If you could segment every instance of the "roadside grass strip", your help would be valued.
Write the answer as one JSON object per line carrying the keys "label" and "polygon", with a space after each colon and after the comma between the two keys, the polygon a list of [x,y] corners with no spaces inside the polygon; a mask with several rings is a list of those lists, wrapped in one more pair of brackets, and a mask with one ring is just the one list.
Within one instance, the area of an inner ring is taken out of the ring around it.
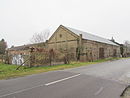
{"label": "roadside grass strip", "polygon": [[102,62],[116,60],[121,58],[106,58],[108,59],[95,60],[97,61],[89,62],[71,62],[70,64],[66,64],[56,65],[48,66],[32,67],[30,68],[26,66],[23,66],[18,70],[15,69],[19,66],[18,65],[14,65],[4,64],[0,63],[0,79],[7,79],[14,78],[18,77],[23,76],[34,74],[45,72],[57,70],[62,70],[70,68],[78,67],[83,66],[87,66],[93,64],[100,63]]}

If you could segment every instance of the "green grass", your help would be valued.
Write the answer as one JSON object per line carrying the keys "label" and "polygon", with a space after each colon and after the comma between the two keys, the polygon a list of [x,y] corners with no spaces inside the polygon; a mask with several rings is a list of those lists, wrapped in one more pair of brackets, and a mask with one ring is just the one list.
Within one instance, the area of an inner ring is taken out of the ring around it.
{"label": "green grass", "polygon": [[107,58],[109,59],[96,60],[98,61],[90,62],[71,62],[70,64],[66,64],[51,66],[36,67],[29,68],[27,67],[22,67],[18,70],[15,69],[19,66],[15,65],[1,64],[0,65],[0,79],[8,79],[17,77],[22,76],[34,74],[39,73],[51,71],[58,70],[62,70],[64,69],[77,67],[90,65],[93,64],[99,63],[112,60],[116,60],[120,58]]}

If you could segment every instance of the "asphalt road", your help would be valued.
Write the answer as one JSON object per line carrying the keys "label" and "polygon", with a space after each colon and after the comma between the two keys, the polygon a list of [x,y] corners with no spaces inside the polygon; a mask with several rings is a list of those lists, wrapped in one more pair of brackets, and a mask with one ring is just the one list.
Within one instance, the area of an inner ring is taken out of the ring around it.
{"label": "asphalt road", "polygon": [[0,80],[0,98],[120,98],[120,96],[125,87],[128,85],[130,76],[130,59],[121,59],[123,60],[111,61],[113,62],[108,62],[86,66],[64,70],[55,71],[32,75],[27,76],[13,79],[5,80]]}

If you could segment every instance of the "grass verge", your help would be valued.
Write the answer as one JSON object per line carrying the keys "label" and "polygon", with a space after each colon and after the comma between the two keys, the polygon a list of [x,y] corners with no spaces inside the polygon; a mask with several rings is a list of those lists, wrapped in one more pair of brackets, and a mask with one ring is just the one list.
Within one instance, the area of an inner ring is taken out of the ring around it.
{"label": "grass verge", "polygon": [[0,65],[0,79],[8,79],[22,76],[34,74],[39,73],[51,71],[57,70],[61,70],[69,68],[79,67],[81,66],[85,66],[89,65],[103,62],[108,61],[120,59],[121,58],[106,58],[108,59],[103,59],[92,62],[71,62],[70,64],[66,64],[58,65],[50,66],[34,67],[30,68],[22,66],[19,70],[17,70],[15,69],[19,66],[15,65],[1,64]]}

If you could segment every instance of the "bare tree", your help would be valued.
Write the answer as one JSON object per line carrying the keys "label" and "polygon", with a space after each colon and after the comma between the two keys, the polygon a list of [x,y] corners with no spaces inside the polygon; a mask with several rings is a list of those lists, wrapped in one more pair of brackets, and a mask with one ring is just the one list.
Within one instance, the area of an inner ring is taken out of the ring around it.
{"label": "bare tree", "polygon": [[4,56],[7,46],[7,44],[3,38],[0,42],[0,54],[3,54]]}
{"label": "bare tree", "polygon": [[31,43],[39,43],[44,42],[48,39],[50,32],[49,30],[45,30],[39,33],[35,33],[31,39]]}
{"label": "bare tree", "polygon": [[124,42],[125,46],[129,46],[130,45],[130,41],[127,40]]}
{"label": "bare tree", "polygon": [[130,49],[130,41],[126,40],[124,43],[124,44],[129,51]]}

